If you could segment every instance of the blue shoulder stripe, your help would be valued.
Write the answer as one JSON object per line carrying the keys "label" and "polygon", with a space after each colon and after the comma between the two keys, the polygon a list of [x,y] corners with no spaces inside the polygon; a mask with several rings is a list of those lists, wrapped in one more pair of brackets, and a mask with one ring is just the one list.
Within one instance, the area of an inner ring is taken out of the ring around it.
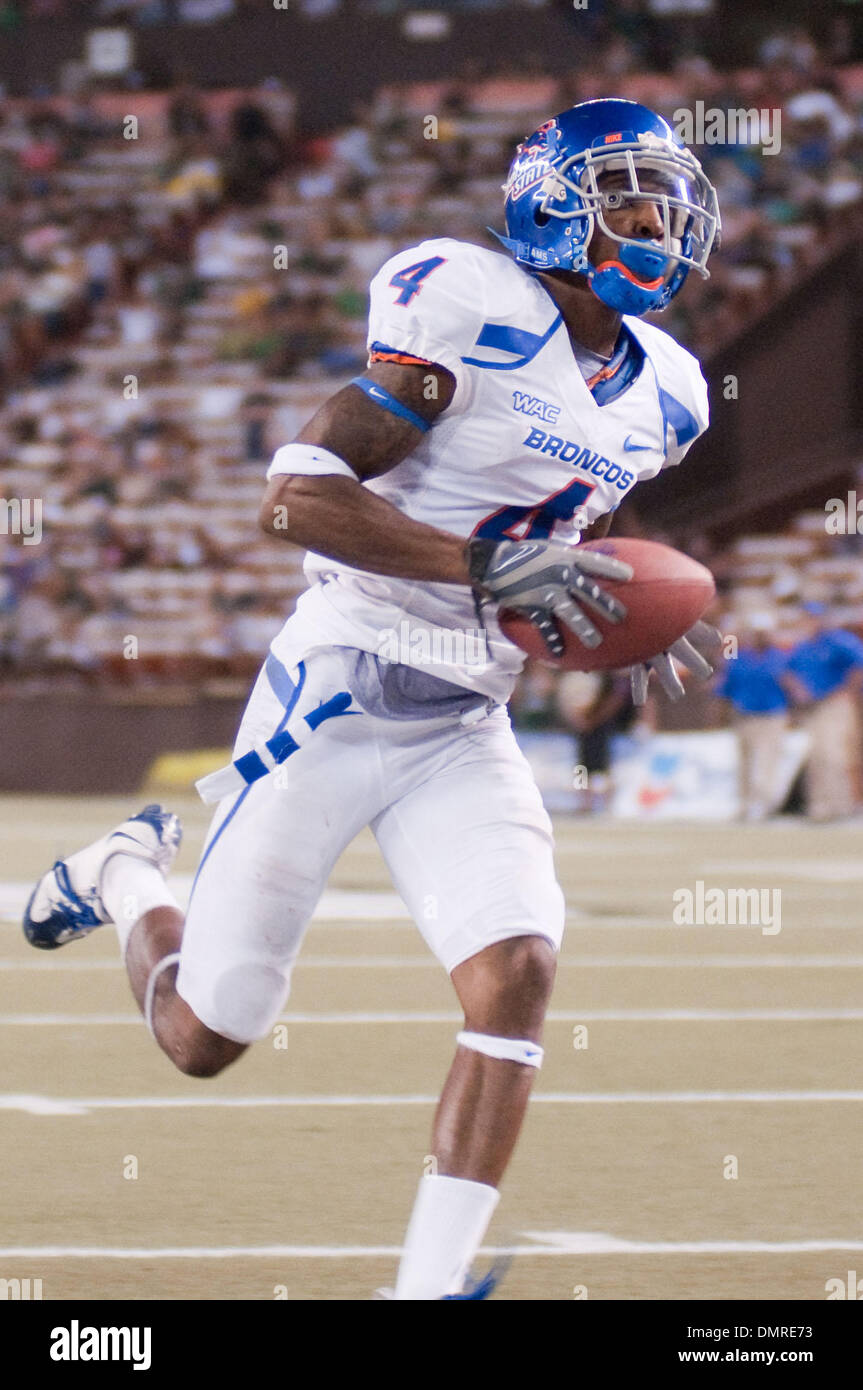
{"label": "blue shoulder stripe", "polygon": [[539,335],[507,325],[484,324],[476,341],[475,347],[485,347],[495,350],[519,354],[518,359],[510,363],[497,363],[473,357],[461,357],[462,362],[467,365],[472,365],[491,370],[515,370],[528,364],[545,345],[562,322],[562,314],[560,312],[543,335]]}
{"label": "blue shoulder stripe", "polygon": [[695,438],[699,432],[698,422],[688,409],[672,395],[661,387],[657,382],[660,405],[666,422],[674,428],[677,439],[678,445],[683,446]]}

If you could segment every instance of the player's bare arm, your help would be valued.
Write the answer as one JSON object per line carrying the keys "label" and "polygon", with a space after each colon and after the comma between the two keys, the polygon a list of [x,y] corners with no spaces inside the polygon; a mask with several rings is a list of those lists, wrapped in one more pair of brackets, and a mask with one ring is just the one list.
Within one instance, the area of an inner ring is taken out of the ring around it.
{"label": "player's bare arm", "polygon": [[[380,476],[398,465],[423,437],[422,427],[380,405],[353,383],[334,395],[301,431],[296,443],[317,445],[347,463],[357,476],[289,474],[275,476],[267,486],[260,512],[260,524],[269,534],[369,572],[411,580],[472,585],[491,600],[505,597],[509,607],[526,613],[543,634],[550,654],[558,655],[564,649],[558,623],[569,625],[586,647],[600,644],[602,635],[583,611],[583,605],[617,622],[625,615],[621,603],[607,598],[596,582],[596,577],[629,578],[630,569],[602,556],[574,557],[571,548],[539,541],[528,547],[516,541],[471,541],[416,521],[362,485],[364,479]],[[364,375],[430,426],[452,399],[456,381],[445,368],[377,362]]]}
{"label": "player's bare arm", "polygon": [[[464,538],[415,521],[356,481],[344,476],[279,475],[266,488],[260,512],[261,528],[276,537],[370,572],[419,581],[470,584]],[[297,436],[297,442],[318,445],[344,460],[362,481],[380,476],[399,464],[422,438],[422,428],[378,405],[359,388],[350,384],[328,400]],[[440,367],[377,363],[363,374],[429,424],[451,403],[456,384],[450,372]]]}
{"label": "player's bare arm", "polygon": [[[383,409],[354,385],[349,385],[330,398],[297,435],[297,442],[321,445],[345,459],[362,480],[380,476],[399,464],[419,441],[423,432],[407,419]],[[389,362],[374,362],[362,375],[364,379],[379,386],[430,426],[451,405],[456,385],[453,375],[443,367],[432,364],[415,365]]]}

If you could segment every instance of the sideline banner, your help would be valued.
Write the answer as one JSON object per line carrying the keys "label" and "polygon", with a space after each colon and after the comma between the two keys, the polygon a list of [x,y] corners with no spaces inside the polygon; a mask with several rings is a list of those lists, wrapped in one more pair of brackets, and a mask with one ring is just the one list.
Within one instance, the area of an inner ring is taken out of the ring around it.
{"label": "sideline banner", "polygon": [[[610,815],[623,819],[729,821],[739,817],[739,748],[736,734],[731,729],[699,732],[622,735],[612,740]],[[518,732],[518,742],[529,761],[547,809],[551,812],[565,813],[575,810],[580,803],[573,782],[578,756],[578,740],[570,734],[548,732]],[[783,801],[802,765],[809,739],[803,731],[790,730],[785,737],[778,777]]]}
{"label": "sideline banner", "polygon": [[[741,811],[739,793],[739,746],[736,734],[731,729],[703,732],[654,734],[642,739],[624,735],[614,741],[612,815],[622,818],[727,821],[737,818]],[[785,799],[805,757],[809,737],[800,730],[787,732],[777,775],[781,801]]]}

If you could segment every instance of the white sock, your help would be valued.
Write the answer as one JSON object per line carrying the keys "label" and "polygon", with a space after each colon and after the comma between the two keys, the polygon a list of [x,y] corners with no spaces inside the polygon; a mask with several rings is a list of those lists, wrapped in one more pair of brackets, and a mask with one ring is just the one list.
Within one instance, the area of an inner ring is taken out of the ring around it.
{"label": "white sock", "polygon": [[395,1300],[438,1300],[449,1294],[461,1292],[470,1266],[480,1246],[499,1198],[499,1190],[486,1184],[443,1175],[429,1175],[421,1179],[406,1237],[395,1290]]}
{"label": "white sock", "polygon": [[140,918],[155,907],[170,906],[180,908],[158,867],[131,854],[118,853],[111,855],[104,868],[100,887],[102,900],[117,929],[122,953],[124,958],[132,929]]}

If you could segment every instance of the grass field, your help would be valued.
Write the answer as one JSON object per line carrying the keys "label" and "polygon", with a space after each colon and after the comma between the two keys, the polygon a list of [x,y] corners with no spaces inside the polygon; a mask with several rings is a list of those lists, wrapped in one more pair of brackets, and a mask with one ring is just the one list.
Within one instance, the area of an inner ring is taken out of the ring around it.
{"label": "grass field", "polygon": [[[561,819],[557,822],[558,862],[570,915],[534,1099],[486,1247],[516,1251],[498,1298],[510,1300],[639,1299],[824,1299],[826,1282],[863,1266],[859,1181],[863,1128],[863,863],[860,826],[651,826]],[[391,1282],[459,1019],[451,987],[393,893],[372,837],[360,837],[338,864],[297,966],[283,1033],[258,1045],[215,1081],[183,1078],[159,1053],[136,1013],[111,927],[52,955],[25,944],[17,922],[32,881],[54,858],[103,832],[130,811],[126,800],[0,797],[0,1005],[2,1210],[0,1278],[42,1278],[43,1299],[210,1299],[367,1299],[376,1286]],[[768,936],[756,926],[674,926],[673,893],[700,880],[709,886],[781,889],[781,931]],[[195,800],[180,798],[187,836],[177,866],[177,894],[186,893],[209,814]]]}

